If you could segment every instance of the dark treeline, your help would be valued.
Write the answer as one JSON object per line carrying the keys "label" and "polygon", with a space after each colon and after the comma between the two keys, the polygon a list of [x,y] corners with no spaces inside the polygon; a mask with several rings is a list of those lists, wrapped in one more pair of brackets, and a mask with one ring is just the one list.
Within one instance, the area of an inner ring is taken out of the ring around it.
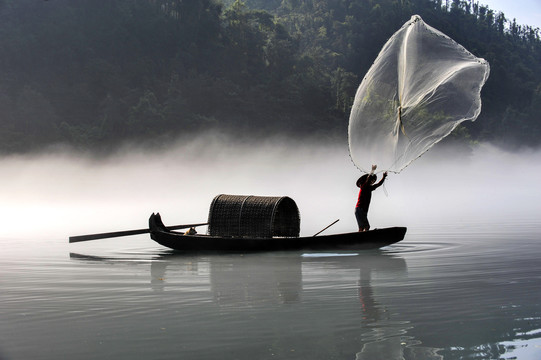
{"label": "dark treeline", "polygon": [[0,151],[4,153],[38,150],[50,144],[65,143],[88,149],[110,149],[125,140],[165,143],[168,138],[217,129],[261,136],[272,133],[302,136],[320,135],[345,137],[349,112],[357,86],[387,39],[414,14],[419,14],[429,24],[447,34],[476,55],[487,59],[491,66],[491,75],[483,91],[483,110],[479,119],[456,132],[455,139],[486,140],[508,145],[538,145],[541,140],[541,43],[538,29],[519,24],[475,1],[405,0],[257,0],[219,2],[212,0],[0,0]]}

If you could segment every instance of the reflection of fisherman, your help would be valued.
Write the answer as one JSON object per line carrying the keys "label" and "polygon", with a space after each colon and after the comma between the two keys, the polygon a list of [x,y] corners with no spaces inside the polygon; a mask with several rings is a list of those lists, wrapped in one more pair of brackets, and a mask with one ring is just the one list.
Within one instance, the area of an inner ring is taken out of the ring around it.
{"label": "reflection of fisherman", "polygon": [[359,229],[359,231],[368,231],[370,227],[367,216],[370,203],[371,199],[372,191],[382,185],[384,181],[387,176],[387,172],[384,172],[382,179],[376,184],[377,177],[374,173],[378,165],[372,165],[372,170],[370,174],[366,174],[362,176],[357,180],[356,184],[360,189],[356,206],[355,213]]}
{"label": "reflection of fisherman", "polygon": [[372,269],[368,267],[361,267],[360,271],[359,290],[359,300],[361,305],[362,317],[363,320],[370,323],[378,322],[380,320],[384,310],[381,310],[381,305],[379,305],[375,299],[373,289],[371,283],[371,277]]}

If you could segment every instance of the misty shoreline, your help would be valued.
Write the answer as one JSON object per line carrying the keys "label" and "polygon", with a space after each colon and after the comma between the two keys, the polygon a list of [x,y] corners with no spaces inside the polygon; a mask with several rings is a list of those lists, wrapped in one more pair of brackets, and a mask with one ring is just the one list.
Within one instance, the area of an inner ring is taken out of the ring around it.
{"label": "misty shoreline", "polygon": [[[334,231],[349,232],[356,227],[353,213],[358,191],[354,183],[361,174],[350,159],[346,142],[309,144],[274,140],[256,144],[237,144],[218,136],[194,138],[163,151],[149,151],[135,147],[127,147],[113,155],[101,157],[66,151],[0,158],[0,172],[10,175],[0,178],[0,214],[6,224],[3,228],[4,236],[23,236],[27,234],[56,237],[146,227],[151,212],[160,212],[166,224],[206,221],[211,200],[219,194],[274,196],[289,196],[297,202],[301,215],[301,234],[313,234],[336,219],[342,219],[333,227]],[[413,228],[443,221],[451,226],[469,223],[471,219],[481,219],[499,226],[505,222],[509,213],[524,219],[536,219],[541,210],[541,192],[536,188],[541,181],[541,152],[536,150],[508,152],[487,144],[480,144],[470,154],[438,145],[398,174],[390,174],[386,182],[387,195],[382,191],[375,191],[370,217],[374,227],[403,226]],[[508,182],[519,178],[526,179],[512,186]]]}

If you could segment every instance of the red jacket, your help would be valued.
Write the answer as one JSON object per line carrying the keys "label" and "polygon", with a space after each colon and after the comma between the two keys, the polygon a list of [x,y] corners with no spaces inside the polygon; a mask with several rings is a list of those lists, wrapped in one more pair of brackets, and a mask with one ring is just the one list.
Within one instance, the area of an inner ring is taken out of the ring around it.
{"label": "red jacket", "polygon": [[359,192],[358,199],[356,206],[356,207],[360,207],[362,209],[366,212],[368,212],[371,200],[372,192],[374,190],[383,184],[385,177],[383,177],[377,184],[371,185],[368,181],[361,185]]}

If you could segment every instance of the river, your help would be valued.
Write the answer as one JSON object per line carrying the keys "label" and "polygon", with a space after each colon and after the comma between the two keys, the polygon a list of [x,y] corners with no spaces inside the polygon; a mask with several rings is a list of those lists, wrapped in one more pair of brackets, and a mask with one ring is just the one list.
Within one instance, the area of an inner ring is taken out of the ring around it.
{"label": "river", "polygon": [[[520,166],[514,156],[509,178],[488,171],[486,156],[481,161],[459,162],[391,176],[385,195],[383,191],[374,196],[370,217],[374,226],[399,225],[409,226],[404,241],[376,251],[300,252],[274,252],[251,254],[179,254],[157,245],[146,235],[68,244],[68,235],[142,227],[152,211],[164,209],[170,220],[202,221],[217,184],[207,179],[197,184],[184,202],[167,203],[175,196],[182,199],[194,178],[180,180],[186,166],[140,161],[130,169],[133,158],[100,164],[63,159],[53,164],[48,160],[6,159],[1,166],[12,175],[0,181],[4,203],[0,208],[5,227],[0,237],[0,360],[73,358],[78,359],[386,359],[507,359],[536,360],[541,358],[541,232],[537,171],[525,172],[531,179],[518,185]],[[304,234],[316,232],[339,216],[342,220],[326,232],[355,229],[352,207],[357,193],[347,185],[329,196],[325,194],[326,181],[355,180],[355,174],[338,170],[347,166],[335,157],[322,161],[319,170],[331,170],[325,178],[317,178],[313,169],[292,183],[269,182],[264,173],[259,183],[242,171],[224,186],[227,193],[243,188],[257,195],[267,195],[270,187],[279,187],[278,194],[299,199]],[[159,195],[145,197],[141,189],[153,181],[164,186],[151,188]],[[54,181],[45,176],[53,169],[57,175],[63,168],[65,177]],[[165,169],[176,176],[174,185],[163,180]],[[298,162],[285,160],[286,169],[277,168],[282,175]],[[518,184],[500,195],[501,184]],[[310,191],[294,194],[300,183]],[[410,189],[422,185],[425,194]],[[111,169],[122,167],[115,178]],[[192,212],[180,209],[191,206]],[[458,182],[460,190],[452,190]],[[336,201],[349,197],[351,201]]]}

